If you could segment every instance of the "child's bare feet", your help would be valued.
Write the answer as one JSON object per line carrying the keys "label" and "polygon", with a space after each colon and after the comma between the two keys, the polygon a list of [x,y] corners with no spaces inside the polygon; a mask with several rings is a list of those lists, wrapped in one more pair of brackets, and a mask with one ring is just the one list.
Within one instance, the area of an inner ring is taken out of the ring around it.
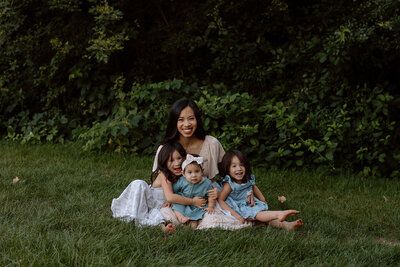
{"label": "child's bare feet", "polygon": [[190,218],[183,216],[180,218],[179,218],[182,224],[184,224],[190,221]]}
{"label": "child's bare feet", "polygon": [[277,228],[281,228],[286,230],[288,231],[292,231],[303,225],[303,223],[302,219],[298,219],[298,220],[292,222],[288,222],[286,221],[280,222],[280,221],[276,219],[269,222],[267,223],[272,227]]}
{"label": "child's bare feet", "polygon": [[282,222],[282,228],[288,231],[292,231],[303,225],[303,223],[302,219],[298,219],[298,220],[292,222],[288,222],[286,221]]}
{"label": "child's bare feet", "polygon": [[280,216],[278,216],[278,220],[281,222],[285,221],[288,216],[290,216],[300,213],[299,211],[295,210],[286,210],[282,211]]}
{"label": "child's bare feet", "polygon": [[177,232],[176,231],[175,225],[174,227],[172,224],[170,224],[166,225],[166,227],[163,223],[161,226],[164,233],[168,234],[173,233]]}
{"label": "child's bare feet", "polygon": [[174,212],[178,220],[179,221],[183,224],[188,223],[186,222],[190,221],[190,218],[189,218],[185,216],[181,213],[175,210],[174,211]]}

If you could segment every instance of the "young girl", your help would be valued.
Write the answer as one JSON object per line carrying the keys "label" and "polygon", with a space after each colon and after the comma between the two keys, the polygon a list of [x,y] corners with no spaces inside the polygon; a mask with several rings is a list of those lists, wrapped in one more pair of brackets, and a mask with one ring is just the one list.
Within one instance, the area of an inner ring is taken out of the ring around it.
{"label": "young girl", "polygon": [[[173,188],[174,192],[180,195],[191,198],[191,197],[198,196],[206,197],[208,190],[212,190],[211,181],[207,178],[203,176],[203,158],[196,155],[188,154],[185,160],[182,164],[183,174],[178,181],[173,184]],[[190,224],[193,228],[197,228],[199,220],[201,220],[203,216],[207,211],[211,214],[214,213],[214,209],[216,200],[213,198],[209,198],[208,207],[201,208],[191,205],[183,205],[174,203],[172,206],[178,220],[183,224],[190,222]]]}
{"label": "young girl", "polygon": [[[300,212],[295,210],[273,211],[269,211],[267,203],[263,195],[259,189],[255,184],[255,177],[251,173],[250,164],[241,152],[237,150],[229,150],[224,156],[221,163],[219,165],[219,172],[222,178],[223,188],[218,199],[218,202],[223,209],[228,211],[236,218],[243,223],[247,220],[254,220],[267,223],[274,227],[283,228],[287,230],[293,230],[303,224],[301,219],[292,222],[285,221],[286,217],[297,214]],[[251,197],[254,193],[254,203]]]}
{"label": "young girl", "polygon": [[[120,196],[112,201],[111,209],[113,213],[113,217],[121,219],[125,221],[133,221],[139,225],[161,225],[164,231],[174,231],[170,225],[164,226],[165,217],[160,211],[167,198],[164,197],[163,188],[164,185],[170,185],[176,182],[182,173],[181,164],[186,155],[184,148],[178,143],[167,143],[160,149],[157,161],[157,167],[151,176],[151,186],[142,180],[136,180],[131,182],[128,187],[124,190]],[[181,196],[176,195],[176,197],[171,199],[183,204],[189,204],[201,206],[206,201],[198,197],[185,202]]]}

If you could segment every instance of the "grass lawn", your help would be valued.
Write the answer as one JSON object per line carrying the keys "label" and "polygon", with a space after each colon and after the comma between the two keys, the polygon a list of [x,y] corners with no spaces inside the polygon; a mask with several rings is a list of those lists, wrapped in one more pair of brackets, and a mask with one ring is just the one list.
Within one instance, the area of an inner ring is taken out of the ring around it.
{"label": "grass lawn", "polygon": [[[281,171],[267,172],[261,169],[255,169],[256,179],[272,210],[285,209],[298,209],[302,214],[288,219],[302,218],[305,225],[293,233],[269,227],[256,227],[234,231],[219,230],[195,231],[188,228],[181,228],[173,235],[164,235],[158,227],[137,227],[132,223],[126,223],[111,217],[110,207],[112,199],[117,197],[133,179],[149,179],[153,158],[110,154],[94,154],[81,152],[78,145],[24,145],[0,142],[0,264],[7,266],[29,265],[40,266],[120,265],[125,266],[204,266],[208,265],[227,266],[311,266],[400,266],[400,180],[374,179],[361,179],[351,175],[331,176],[327,174],[308,171]],[[283,194],[288,200],[282,204],[276,198]],[[17,175],[20,181],[12,183]]]}

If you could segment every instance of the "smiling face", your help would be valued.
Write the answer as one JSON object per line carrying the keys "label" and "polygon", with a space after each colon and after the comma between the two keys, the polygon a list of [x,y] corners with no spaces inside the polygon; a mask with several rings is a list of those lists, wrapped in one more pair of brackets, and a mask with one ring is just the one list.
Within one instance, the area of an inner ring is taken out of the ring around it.
{"label": "smiling face", "polygon": [[239,159],[237,156],[233,156],[231,161],[229,169],[229,173],[230,177],[236,181],[236,182],[241,183],[246,173],[246,169],[244,165]]}
{"label": "smiling face", "polygon": [[199,183],[203,180],[202,171],[201,167],[198,164],[192,163],[186,166],[183,172],[183,174],[186,179],[189,183],[195,184]]}
{"label": "smiling face", "polygon": [[168,159],[167,166],[168,170],[175,176],[178,176],[182,174],[182,171],[181,166],[183,158],[180,153],[176,150],[172,153],[172,154],[170,158]]}
{"label": "smiling face", "polygon": [[195,114],[193,110],[190,106],[186,106],[181,112],[178,118],[177,123],[177,129],[179,133],[182,137],[191,137],[194,133],[196,131],[197,125],[197,120]]}

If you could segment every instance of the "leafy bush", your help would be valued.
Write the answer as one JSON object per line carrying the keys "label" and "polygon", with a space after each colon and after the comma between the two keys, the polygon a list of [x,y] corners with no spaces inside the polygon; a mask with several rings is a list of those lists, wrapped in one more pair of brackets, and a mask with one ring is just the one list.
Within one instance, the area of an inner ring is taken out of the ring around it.
{"label": "leafy bush", "polygon": [[150,154],[154,152],[154,147],[159,144],[164,136],[165,126],[165,121],[167,117],[171,103],[181,97],[191,95],[197,88],[195,84],[190,86],[184,84],[182,80],[173,79],[175,80],[157,83],[143,84],[134,84],[128,92],[123,92],[123,86],[125,82],[125,78],[119,77],[115,80],[113,89],[115,102],[112,113],[106,120],[94,122],[92,127],[80,134],[79,139],[85,141],[84,150],[112,148],[115,152],[133,152],[140,151],[144,153]]}

